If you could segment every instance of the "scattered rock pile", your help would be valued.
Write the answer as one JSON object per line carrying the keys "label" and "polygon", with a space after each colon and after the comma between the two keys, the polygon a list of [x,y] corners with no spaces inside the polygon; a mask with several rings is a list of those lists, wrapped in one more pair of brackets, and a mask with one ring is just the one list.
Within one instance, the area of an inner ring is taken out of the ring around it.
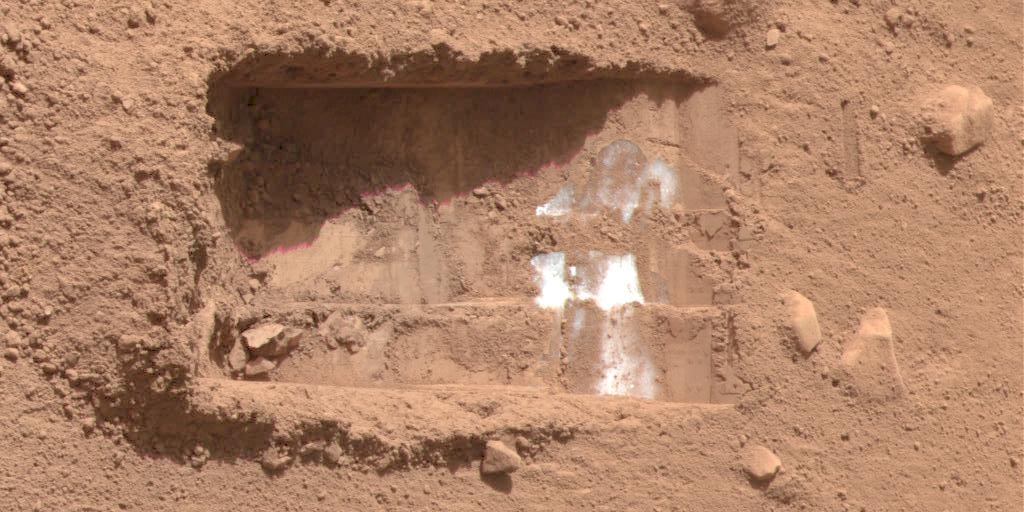
{"label": "scattered rock pile", "polygon": [[264,375],[276,368],[280,361],[298,346],[303,336],[303,331],[299,329],[285,326],[277,323],[264,323],[243,331],[239,339],[235,340],[227,356],[227,363],[232,371],[243,373],[247,377],[252,377]]}

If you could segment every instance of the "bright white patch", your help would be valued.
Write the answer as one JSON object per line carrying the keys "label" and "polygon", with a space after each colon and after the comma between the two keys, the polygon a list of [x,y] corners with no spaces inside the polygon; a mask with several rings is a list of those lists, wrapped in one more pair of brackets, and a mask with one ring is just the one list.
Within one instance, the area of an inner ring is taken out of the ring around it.
{"label": "bright white patch", "polygon": [[674,200],[678,184],[676,171],[669,167],[662,159],[657,159],[645,168],[642,180],[647,183],[654,182],[658,184],[659,193],[658,200],[658,205],[662,207],[669,207]]}
{"label": "bright white patch", "polygon": [[566,301],[573,296],[565,277],[565,254],[560,252],[535,255],[530,261],[536,271],[535,280],[540,288],[540,292],[535,300],[539,307],[550,309],[561,309]]}
{"label": "bright white patch", "polygon": [[[635,305],[644,303],[634,254],[610,255],[591,250],[584,260],[566,269],[565,253],[538,254],[531,261],[536,273],[535,279],[541,290],[535,301],[540,307],[561,310],[568,299],[591,300],[603,311],[600,343],[603,371],[595,391],[607,395],[623,395],[654,398],[657,392],[654,366],[644,349],[637,341],[638,336],[634,318]],[[622,222],[628,224],[643,201],[643,212],[669,207],[675,202],[679,185],[677,171],[659,158],[639,169],[640,163],[646,160],[640,148],[631,142],[621,140],[609,144],[600,154],[590,186],[576,198],[571,184],[566,184],[547,202],[536,207],[536,216],[563,216],[572,214],[574,210],[591,215],[597,206],[620,211]],[[571,342],[583,333],[585,309],[573,306],[575,310],[568,334]]]}
{"label": "bright white patch", "polygon": [[656,396],[655,374],[653,364],[637,345],[634,320],[634,305],[617,306],[605,315],[602,331],[601,357],[604,367],[601,378],[597,384],[596,389],[599,394],[609,395],[634,396],[652,399]]}
{"label": "bright white patch", "polygon": [[643,304],[644,300],[640,287],[634,254],[616,255],[606,255],[592,250],[589,254],[589,260],[595,265],[597,273],[593,276],[587,275],[576,289],[576,296],[581,300],[593,300],[601,310],[607,311],[616,306],[638,302]]}
{"label": "bright white patch", "polygon": [[572,184],[567,184],[560,189],[548,202],[536,207],[535,213],[539,216],[564,216],[571,212],[574,200],[574,194]]}

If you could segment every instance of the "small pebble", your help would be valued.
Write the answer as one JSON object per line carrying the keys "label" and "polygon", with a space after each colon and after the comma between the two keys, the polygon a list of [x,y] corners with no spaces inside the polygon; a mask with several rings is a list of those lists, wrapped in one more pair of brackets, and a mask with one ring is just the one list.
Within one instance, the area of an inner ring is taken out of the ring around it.
{"label": "small pebble", "polygon": [[3,353],[3,357],[8,360],[13,362],[18,360],[20,355],[18,349],[11,347],[5,349]]}
{"label": "small pebble", "polygon": [[766,33],[765,40],[765,44],[767,48],[774,48],[780,42],[781,32],[776,28],[770,28]]}

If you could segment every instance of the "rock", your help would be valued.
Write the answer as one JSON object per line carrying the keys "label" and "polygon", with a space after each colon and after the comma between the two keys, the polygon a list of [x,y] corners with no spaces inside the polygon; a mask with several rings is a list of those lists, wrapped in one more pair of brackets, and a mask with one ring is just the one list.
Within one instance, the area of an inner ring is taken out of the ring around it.
{"label": "rock", "polygon": [[245,366],[244,371],[245,375],[249,377],[263,375],[276,368],[276,364],[274,361],[261,357],[256,357],[248,362]]}
{"label": "rock", "polygon": [[358,352],[367,342],[367,334],[366,329],[361,319],[357,316],[344,314],[340,312],[334,312],[322,323],[319,329],[319,333],[329,342],[333,342],[339,345],[344,346],[352,353]]}
{"label": "rock", "polygon": [[12,348],[6,348],[3,353],[3,357],[8,360],[14,362],[19,358],[20,354],[17,348],[10,347]]}
{"label": "rock", "polygon": [[267,450],[263,455],[261,459],[261,465],[267,472],[278,472],[288,467],[292,463],[292,458],[286,454],[280,454],[273,450]]}
{"label": "rock", "polygon": [[490,474],[511,473],[516,471],[521,466],[522,460],[516,451],[498,440],[491,440],[486,443],[484,458],[481,467],[482,474]]}
{"label": "rock", "polygon": [[25,84],[17,81],[10,83],[11,91],[20,96],[23,96],[28,93],[29,89]]}
{"label": "rock", "polygon": [[952,156],[960,155],[984,143],[989,137],[993,122],[993,102],[982,90],[975,86],[965,87],[954,85],[949,85],[923,99],[922,120],[926,137],[939,151]]}
{"label": "rock", "polygon": [[227,363],[231,370],[238,371],[242,371],[245,369],[248,359],[248,355],[245,350],[244,345],[240,340],[235,340],[227,356]]}
{"label": "rock", "polygon": [[241,336],[248,348],[259,356],[275,358],[285,355],[297,346],[303,334],[302,330],[294,328],[287,328],[280,324],[270,323],[255,327],[243,332]]}
{"label": "rock", "polygon": [[323,451],[324,460],[333,465],[339,465],[343,456],[343,452],[340,446],[336,443],[331,442],[327,444]]}
{"label": "rock", "polygon": [[247,347],[252,350],[256,350],[269,342],[284,331],[284,326],[276,323],[268,323],[247,330],[241,334],[241,336]]}
{"label": "rock", "polygon": [[783,300],[788,310],[789,316],[789,325],[797,337],[797,345],[803,353],[808,354],[820,343],[822,337],[814,306],[811,301],[796,291],[791,290],[783,293]]}
{"label": "rock", "polygon": [[890,400],[905,395],[906,391],[896,358],[891,326],[885,310],[881,308],[873,308],[865,313],[861,320],[859,329],[852,341],[847,344],[841,358],[842,372],[852,385],[858,397],[870,400]]}
{"label": "rock", "polygon": [[265,344],[255,350],[256,354],[260,356],[272,358],[280,357],[285,355],[298,346],[304,332],[300,329],[289,327],[284,330]]}
{"label": "rock", "polygon": [[781,461],[770,449],[757,445],[746,449],[743,455],[743,463],[744,469],[751,479],[757,482],[767,482],[773,480],[781,468]]}
{"label": "rock", "polygon": [[765,40],[765,44],[766,48],[773,48],[778,45],[781,37],[781,33],[779,29],[775,28],[770,28],[766,33]]}
{"label": "rock", "polygon": [[693,16],[695,25],[702,34],[710,38],[722,38],[729,34],[733,29],[750,21],[756,17],[754,11],[759,9],[760,3],[747,0],[695,0],[683,4],[685,9]]}
{"label": "rock", "polygon": [[21,39],[21,32],[20,28],[12,23],[5,23],[3,26],[3,35],[6,35],[8,40],[13,43],[18,43]]}
{"label": "rock", "polygon": [[11,330],[4,336],[4,340],[7,347],[19,348],[23,348],[27,346],[27,344],[24,340],[22,336],[16,331]]}
{"label": "rock", "polygon": [[895,29],[899,24],[902,11],[899,7],[892,7],[888,9],[884,15],[884,19],[887,26],[891,29]]}

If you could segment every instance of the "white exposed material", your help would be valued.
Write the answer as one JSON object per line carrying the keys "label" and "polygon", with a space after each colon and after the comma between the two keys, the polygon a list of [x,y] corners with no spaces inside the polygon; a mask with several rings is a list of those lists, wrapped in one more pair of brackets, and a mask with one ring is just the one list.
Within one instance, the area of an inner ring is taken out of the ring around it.
{"label": "white exposed material", "polygon": [[574,196],[572,184],[569,184],[562,187],[550,200],[543,204],[536,207],[536,215],[541,216],[563,216],[569,214],[573,206]]}
{"label": "white exposed material", "polygon": [[[603,311],[600,337],[602,374],[595,391],[600,394],[654,398],[657,392],[654,365],[637,343],[636,327],[633,320],[635,305],[644,303],[634,254],[608,255],[595,251],[586,254],[587,264],[577,272],[577,266],[568,267],[573,278],[580,277],[572,286],[566,280],[566,258],[564,253],[549,253],[536,255],[531,261],[536,272],[535,278],[540,290],[535,302],[541,307],[561,311],[568,299],[591,300]],[[586,309],[580,308],[573,313],[569,334],[570,339],[576,340],[583,332]]]}
{"label": "white exposed material", "polygon": [[664,207],[669,207],[674,202],[678,185],[677,172],[660,159],[657,159],[645,168],[642,180],[644,184],[657,183],[659,192],[657,206]]}
{"label": "white exposed material", "polygon": [[[566,281],[566,263],[565,254],[560,252],[539,254],[530,259],[535,271],[535,280],[540,290],[535,302],[543,308],[562,308],[565,301],[575,298],[581,300],[593,300],[600,309],[607,311],[614,307],[635,302],[643,303],[644,299],[640,286],[634,254],[614,255],[605,255],[599,252],[593,251],[587,254],[594,272],[582,276],[579,282],[572,286]],[[577,274],[575,266],[570,266],[568,271],[574,279]]]}
{"label": "white exposed material", "polygon": [[540,288],[540,292],[535,301],[541,308],[556,309],[563,308],[565,301],[574,296],[565,278],[565,254],[560,252],[535,255],[530,261],[536,271],[535,280]]}
{"label": "white exposed material", "polygon": [[597,393],[607,395],[634,396],[651,399],[656,396],[655,372],[652,362],[642,353],[642,349],[637,345],[633,319],[634,305],[624,305],[616,307],[605,315],[602,331],[601,358],[604,368],[601,378],[597,385]]}
{"label": "white exposed material", "polygon": [[575,196],[573,186],[569,184],[565,185],[549,200],[536,208],[536,216],[566,216],[574,212],[595,213],[594,207],[601,207],[620,212],[623,223],[629,223],[642,203],[643,211],[649,212],[655,207],[669,208],[676,199],[678,184],[678,172],[660,158],[648,163],[640,148],[630,141],[620,140],[607,145],[600,153],[589,184],[579,197]]}
{"label": "white exposed material", "polygon": [[[653,363],[639,344],[634,316],[636,305],[644,303],[635,257],[632,253],[611,256],[592,250],[567,269],[565,253],[538,254],[531,261],[536,272],[535,279],[541,291],[535,301],[543,308],[562,310],[568,300],[592,301],[602,312],[600,342],[603,371],[595,390],[601,394],[653,398],[658,394]],[[679,184],[677,172],[660,158],[648,163],[641,149],[628,140],[617,140],[605,147],[599,154],[589,183],[577,197],[571,184],[564,185],[549,201],[536,207],[537,216],[566,216],[574,213],[595,214],[602,208],[620,212],[623,223],[629,223],[638,208],[648,213],[655,208],[669,208],[675,203]],[[585,309],[574,306],[575,310],[569,330],[570,341],[584,334]]]}
{"label": "white exposed material", "polygon": [[597,267],[597,275],[585,277],[582,283],[577,286],[576,295],[580,300],[593,300],[601,310],[608,311],[614,307],[635,302],[644,303],[644,298],[640,289],[635,259],[633,254],[615,255],[605,255],[599,252],[593,251],[588,254],[589,260]]}

